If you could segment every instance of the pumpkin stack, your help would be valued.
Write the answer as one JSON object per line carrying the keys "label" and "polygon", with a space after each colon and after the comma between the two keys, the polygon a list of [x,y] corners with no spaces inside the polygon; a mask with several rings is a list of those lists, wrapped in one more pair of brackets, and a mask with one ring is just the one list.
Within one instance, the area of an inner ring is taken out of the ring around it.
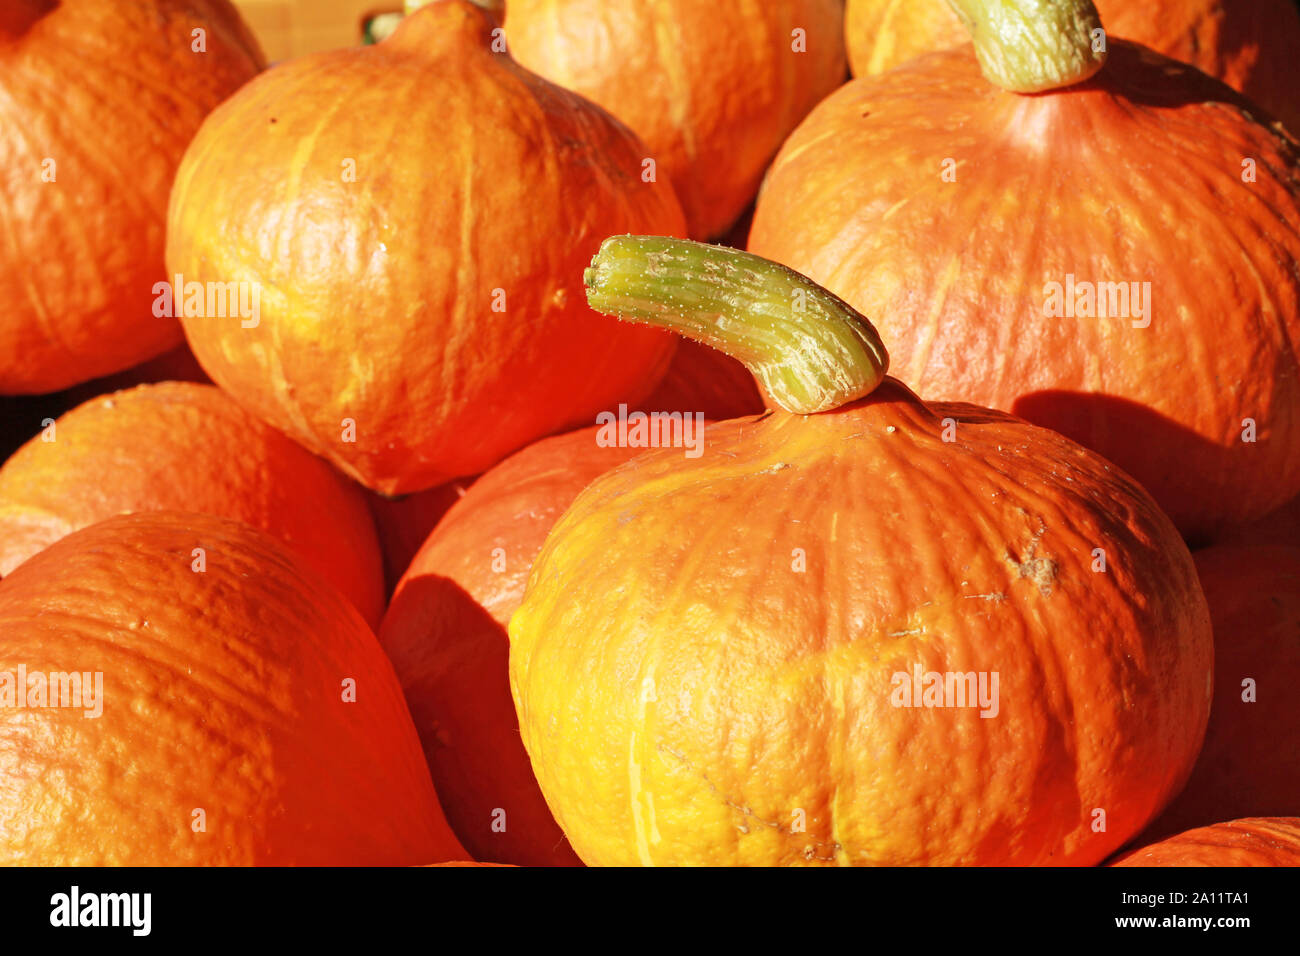
{"label": "pumpkin stack", "polygon": [[1300,18],[1281,2],[1070,0],[409,0],[383,39],[267,65],[230,0],[4,0],[0,9],[0,531],[0,864],[35,866],[376,866],[505,869],[526,866],[1300,866],[1300,652],[1300,103],[1290,76]]}
{"label": "pumpkin stack", "polygon": [[809,275],[874,319],[891,345],[899,375],[928,399],[975,401],[1054,429],[1099,452],[1141,481],[1189,539],[1201,544],[1270,512],[1300,492],[1300,230],[1300,156],[1296,141],[1243,97],[1203,73],[1107,32],[1088,1],[1046,4],[961,0],[952,4],[971,29],[976,44],[928,54],[890,71],[855,79],[824,100],[784,144],[759,198],[748,248]]}

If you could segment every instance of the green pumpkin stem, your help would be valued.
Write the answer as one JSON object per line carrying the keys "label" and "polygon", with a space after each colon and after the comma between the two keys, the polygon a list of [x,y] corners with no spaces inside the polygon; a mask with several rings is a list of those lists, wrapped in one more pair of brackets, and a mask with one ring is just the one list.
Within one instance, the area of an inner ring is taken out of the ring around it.
{"label": "green pumpkin stem", "polygon": [[807,414],[830,410],[867,395],[882,382],[888,366],[888,355],[871,323],[847,303],[799,273],[758,256],[730,248],[686,240],[651,236],[617,236],[606,240],[584,274],[589,304],[593,309],[629,321],[667,329],[724,352],[743,363],[755,377],[773,403],[792,413]]}
{"label": "green pumpkin stem", "polygon": [[1072,85],[1086,80],[1100,70],[1105,60],[1105,39],[1099,16],[1092,0],[947,0],[972,36],[982,71],[989,81],[1006,90],[1019,93],[1035,93]]}

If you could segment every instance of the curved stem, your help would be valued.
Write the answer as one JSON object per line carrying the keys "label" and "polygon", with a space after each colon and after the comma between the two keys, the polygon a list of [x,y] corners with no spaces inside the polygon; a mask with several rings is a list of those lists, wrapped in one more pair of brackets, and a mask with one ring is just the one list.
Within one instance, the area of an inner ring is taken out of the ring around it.
{"label": "curved stem", "polygon": [[888,354],[869,321],[844,301],[792,269],[746,252],[687,240],[648,236],[618,236],[605,240],[584,276],[590,307],[625,320],[664,328],[728,353],[747,367],[773,402],[789,412],[806,414],[829,410],[867,395],[882,381],[888,366]]}
{"label": "curved stem", "polygon": [[1012,92],[1033,93],[1068,86],[1088,79],[1101,69],[1106,57],[1104,39],[1100,19],[1092,0],[947,0],[971,34],[983,74],[994,84]]}

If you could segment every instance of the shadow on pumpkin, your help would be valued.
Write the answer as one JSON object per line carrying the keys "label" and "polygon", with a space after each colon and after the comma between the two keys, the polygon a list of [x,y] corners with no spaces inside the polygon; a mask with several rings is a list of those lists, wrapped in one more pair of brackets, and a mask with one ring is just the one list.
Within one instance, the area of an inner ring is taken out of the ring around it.
{"label": "shadow on pumpkin", "polygon": [[1108,54],[1105,67],[1094,78],[1075,86],[1029,95],[1059,97],[1101,90],[1118,94],[1131,104],[1167,109],[1199,103],[1219,102],[1245,110],[1260,122],[1267,124],[1275,118],[1265,109],[1221,81],[1186,63],[1165,57],[1146,47],[1123,39],[1108,37]]}
{"label": "shadow on pumpkin", "polygon": [[1206,545],[1223,529],[1241,521],[1214,519],[1205,513],[1209,503],[1220,516],[1250,506],[1244,487],[1238,501],[1199,502],[1185,476],[1199,474],[1202,484],[1207,476],[1219,476],[1219,484],[1226,489],[1239,483],[1263,457],[1259,453],[1270,445],[1263,436],[1253,443],[1242,441],[1230,446],[1218,445],[1145,405],[1114,396],[1059,390],[1047,390],[1023,395],[1013,403],[1011,414],[1058,432],[1093,450],[1110,449],[1120,468],[1144,486],[1176,524],[1191,549]]}
{"label": "shadow on pumpkin", "polygon": [[508,637],[505,628],[454,580],[429,574],[406,580],[390,607],[390,620],[402,621],[401,628],[381,628],[381,641],[398,674],[446,817],[463,845],[478,860],[542,866],[582,866],[546,805],[522,742],[508,680]]}

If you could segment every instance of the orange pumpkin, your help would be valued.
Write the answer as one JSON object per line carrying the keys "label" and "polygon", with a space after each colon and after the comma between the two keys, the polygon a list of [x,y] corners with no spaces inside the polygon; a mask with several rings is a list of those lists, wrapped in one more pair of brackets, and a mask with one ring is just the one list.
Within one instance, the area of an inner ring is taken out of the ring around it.
{"label": "orange pumpkin", "polygon": [[302,57],[268,71],[213,113],[193,141],[178,175],[170,212],[167,260],[172,271],[196,282],[241,280],[260,290],[259,316],[244,320],[186,313],[183,322],[194,353],[210,376],[246,407],[372,489],[392,496],[426,489],[455,477],[480,473],[515,449],[622,401],[637,401],[650,392],[671,358],[672,338],[655,331],[621,326],[591,312],[582,300],[580,270],[603,237],[634,229],[680,235],[683,221],[670,184],[640,178],[646,149],[628,130],[592,104],[529,73],[494,48],[494,20],[467,0],[442,0],[408,18],[381,44]]}
{"label": "orange pumpkin", "polygon": [[453,481],[425,491],[395,498],[368,492],[367,497],[375,524],[383,557],[386,587],[386,593],[391,593],[426,539],[451,506],[462,497],[474,480],[470,478]]}
{"label": "orange pumpkin", "polygon": [[425,865],[432,868],[439,867],[510,867],[513,865],[507,864],[501,864],[470,861],[451,861],[451,862],[428,864]]}
{"label": "orange pumpkin", "polygon": [[1276,817],[1234,820],[1187,831],[1159,842],[1128,852],[1110,865],[1121,867],[1287,867],[1300,866],[1300,817]]}
{"label": "orange pumpkin", "polygon": [[707,419],[722,420],[760,413],[766,408],[751,373],[740,363],[721,351],[684,339],[679,345],[664,377],[651,395],[641,403],[641,410],[648,412],[680,412],[686,414],[700,413]]}
{"label": "orange pumpkin", "polygon": [[1139,47],[1113,39],[1103,68],[1081,28],[1077,58],[1068,46],[1057,53],[1060,63],[1101,71],[1085,84],[1056,89],[1088,74],[1064,70],[1043,84],[1030,83],[1029,63],[1058,63],[1050,56],[1021,63],[1018,51],[978,46],[986,67],[1004,54],[1038,95],[1022,96],[987,81],[969,47],[929,55],[881,75],[853,81],[825,100],[783,146],[759,200],[748,248],[807,274],[873,318],[890,344],[900,376],[931,400],[971,400],[1052,428],[1099,452],[1141,481],[1189,539],[1201,543],[1272,510],[1300,492],[1300,375],[1294,343],[1300,342],[1300,191],[1296,142],[1253,120],[1250,105],[1217,81]]}
{"label": "orange pumpkin", "polygon": [[[244,524],[211,516],[163,512],[120,516],[70,535],[37,555],[0,583],[0,829],[0,865],[75,866],[130,865],[399,865],[465,857],[445,823],[392,668],[356,611],[279,542]],[[51,677],[73,672],[83,675],[80,686]]]}
{"label": "orange pumpkin", "polygon": [[[1220,79],[1277,115],[1295,132],[1300,132],[1300,97],[1294,75],[1296,53],[1300,48],[1300,14],[1291,0],[1094,0],[1109,34],[1143,44]],[[924,53],[956,47],[970,38],[950,4],[944,0],[847,0],[845,27],[849,60],[855,77],[880,73]]]}
{"label": "orange pumpkin", "polygon": [[1153,826],[1153,833],[1170,833],[1239,817],[1283,815],[1300,811],[1300,697],[1293,690],[1300,685],[1300,547],[1223,545],[1194,553],[1201,584],[1210,610],[1215,642],[1215,695],[1204,745],[1186,788]]}
{"label": "orange pumpkin", "polygon": [[658,163],[657,174],[672,181],[685,211],[689,234],[700,239],[723,234],[755,196],[763,173],[785,137],[819,100],[842,83],[846,76],[842,0],[765,0],[761,3],[722,3],[710,0],[506,0],[505,27],[510,49],[521,64],[605,107],[639,134]]}
{"label": "orange pumpkin", "polygon": [[674,449],[649,452],[590,483],[555,525],[533,567],[522,605],[510,621],[510,678],[524,744],[548,804],[580,857],[588,864],[1088,864],[1103,860],[1141,829],[1181,786],[1195,759],[1209,710],[1212,653],[1208,617],[1190,556],[1174,527],[1139,485],[1099,457],[1055,433],[973,405],[923,402],[885,374],[885,351],[865,318],[800,275],[742,252],[663,238],[609,239],[587,275],[590,302],[630,320],[654,322],[743,356],[779,410],[709,427],[702,457],[687,460]]}
{"label": "orange pumpkin", "polygon": [[1281,507],[1250,524],[1235,529],[1215,543],[1238,543],[1262,545],[1270,544],[1300,546],[1300,497],[1296,497]]}
{"label": "orange pumpkin", "polygon": [[172,180],[184,149],[206,114],[262,68],[262,52],[228,0],[5,0],[0,6],[0,86],[5,92],[0,117],[0,204],[7,222],[0,271],[0,393],[45,393],[126,368],[174,347],[181,339],[181,328],[171,316],[155,314],[156,283],[165,280],[163,256],[165,214]]}
{"label": "orange pumpkin", "polygon": [[598,429],[590,428],[536,442],[483,475],[450,510],[418,553],[397,588],[379,634],[401,682],[450,823],[472,856],[527,865],[576,865],[578,861],[543,801],[522,745],[508,682],[506,625],[522,599],[528,571],[554,521],[593,478],[635,456],[639,450],[598,445]]}
{"label": "orange pumpkin", "polygon": [[124,512],[187,510],[239,519],[272,535],[300,554],[301,559],[348,597],[372,626],[377,624],[384,606],[382,562],[373,523],[360,490],[287,438],[249,415],[213,386],[174,382],[143,386],[88,401],[53,422],[0,467],[0,575],[6,575],[31,556],[71,532]]}

